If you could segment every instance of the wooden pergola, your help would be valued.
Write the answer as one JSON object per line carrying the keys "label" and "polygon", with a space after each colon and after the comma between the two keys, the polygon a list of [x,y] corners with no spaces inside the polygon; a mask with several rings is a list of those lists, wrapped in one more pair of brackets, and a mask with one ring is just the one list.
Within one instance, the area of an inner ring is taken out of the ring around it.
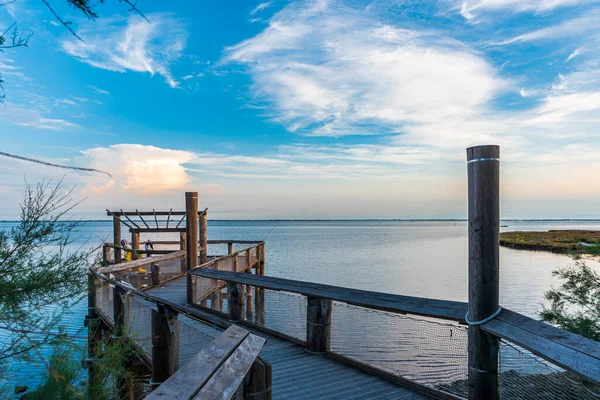
{"label": "wooden pergola", "polygon": [[[154,209],[150,211],[124,211],[120,209],[116,211],[106,210],[108,216],[113,216],[113,238],[115,247],[120,247],[122,237],[121,224],[127,226],[131,235],[132,254],[136,259],[140,244],[140,233],[179,233],[180,237],[181,249],[186,251],[187,255],[198,253],[199,257],[186,257],[193,265],[188,266],[189,270],[193,269],[197,262],[203,263],[207,261],[207,208],[202,211],[198,211],[198,192],[186,192],[186,211],[180,211],[158,211]],[[120,250],[114,252],[114,263],[122,263]],[[157,218],[167,216],[166,220]],[[200,240],[201,246],[197,245]]]}

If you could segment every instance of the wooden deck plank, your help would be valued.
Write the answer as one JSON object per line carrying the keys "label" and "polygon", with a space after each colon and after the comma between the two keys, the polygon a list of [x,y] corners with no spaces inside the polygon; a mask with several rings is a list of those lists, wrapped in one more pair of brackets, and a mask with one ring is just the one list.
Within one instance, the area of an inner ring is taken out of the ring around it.
{"label": "wooden deck plank", "polygon": [[207,346],[189,361],[185,364],[172,376],[149,395],[146,400],[189,398],[195,395],[198,390],[205,382],[211,378],[211,374],[229,357],[248,336],[248,332],[243,329],[233,325],[217,337]]}

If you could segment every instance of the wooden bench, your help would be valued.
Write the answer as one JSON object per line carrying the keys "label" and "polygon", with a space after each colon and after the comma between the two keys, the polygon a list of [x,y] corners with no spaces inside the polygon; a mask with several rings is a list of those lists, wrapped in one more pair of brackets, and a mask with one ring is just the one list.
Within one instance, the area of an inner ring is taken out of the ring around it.
{"label": "wooden bench", "polygon": [[242,391],[245,399],[264,400],[271,400],[271,366],[257,356],[264,345],[266,340],[235,325],[231,325],[228,329],[221,334],[149,395],[145,400],[179,399],[228,400],[234,397],[244,383]]}

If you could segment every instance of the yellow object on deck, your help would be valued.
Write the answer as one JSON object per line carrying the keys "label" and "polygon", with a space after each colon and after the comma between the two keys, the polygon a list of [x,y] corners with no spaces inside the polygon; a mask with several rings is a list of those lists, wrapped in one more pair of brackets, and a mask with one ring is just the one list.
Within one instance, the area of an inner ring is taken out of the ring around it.
{"label": "yellow object on deck", "polygon": [[129,251],[125,251],[125,261],[127,262],[132,261],[132,253]]}
{"label": "yellow object on deck", "polygon": [[145,268],[139,267],[138,272],[142,273],[146,273],[148,271],[144,269]]}

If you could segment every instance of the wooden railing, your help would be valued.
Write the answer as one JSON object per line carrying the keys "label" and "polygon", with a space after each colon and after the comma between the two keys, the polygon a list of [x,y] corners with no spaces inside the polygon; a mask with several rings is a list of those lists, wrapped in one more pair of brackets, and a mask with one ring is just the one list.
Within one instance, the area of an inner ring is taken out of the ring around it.
{"label": "wooden railing", "polygon": [[[222,241],[209,241],[209,244],[228,244],[229,254],[216,257],[205,263],[198,266],[195,270],[202,269],[208,269],[216,271],[245,272],[250,272],[255,269],[257,275],[264,275],[265,257],[264,246],[264,242],[260,241],[249,241],[237,242],[221,240]],[[197,303],[211,295],[222,288],[225,284],[224,282],[216,282],[209,287],[205,287],[199,288],[195,281],[192,282],[193,290],[193,297]],[[233,245],[238,243],[247,244],[255,244],[251,246],[235,251]]]}
{"label": "wooden railing", "polygon": [[[401,314],[410,314],[465,323],[465,317],[468,307],[467,303],[381,293],[314,283],[290,280],[272,277],[223,271],[201,268],[188,273],[203,278],[225,282],[229,285],[244,285],[252,287],[299,294],[307,297],[307,329],[306,346],[309,351],[322,352],[337,359],[381,375],[408,386],[415,387],[414,383],[398,377],[391,376],[383,371],[377,371],[377,368],[332,352],[329,346],[332,301],[340,302],[369,309],[378,310]],[[479,327],[487,333],[513,343],[548,361],[561,367],[594,384],[600,384],[600,343],[557,328],[504,308],[497,317]],[[238,320],[239,293],[243,292],[244,288],[237,288],[228,292],[229,316],[232,320]],[[242,319],[241,323],[289,339],[288,336]],[[216,312],[201,305],[196,305],[203,310]],[[420,387],[426,391],[431,389]]]}
{"label": "wooden railing", "polygon": [[[189,392],[188,398],[204,398],[199,393],[209,392],[214,385],[232,396],[218,398],[232,398],[240,385],[245,398],[247,393],[265,392],[267,395],[257,398],[270,400],[271,376],[271,365],[257,355],[260,348],[255,350],[243,371],[235,363],[240,355],[249,358],[240,345],[249,336],[264,344],[264,339],[252,336],[243,330],[232,325],[206,348],[186,364],[175,374],[178,362],[176,354],[180,346],[177,324],[179,313],[204,324],[211,322],[211,316],[203,316],[202,312],[152,295],[132,287],[125,282],[109,277],[114,273],[120,273],[146,264],[140,263],[145,260],[90,270],[90,289],[88,299],[88,315],[85,320],[89,330],[88,360],[87,360],[89,380],[100,379],[93,362],[101,356],[99,342],[102,335],[98,333],[98,327],[102,326],[114,336],[127,335],[126,322],[136,315],[131,315],[131,295],[141,299],[151,310],[152,315],[151,322],[152,354],[150,358],[145,350],[132,337],[127,340],[137,349],[136,353],[151,371],[153,387],[159,387],[160,382],[170,382],[165,388],[149,398],[163,398],[165,392],[170,393],[178,388]],[[112,298],[112,316],[98,304],[96,293],[98,287],[108,288]],[[156,257],[154,261],[166,261],[182,256],[183,251],[176,251],[172,255]],[[225,345],[232,334],[226,332],[233,332],[240,339],[231,350]],[[218,323],[213,325],[224,329],[231,324]],[[232,376],[230,369],[237,373]],[[213,372],[207,366],[213,366]],[[125,393],[132,391],[125,389]],[[195,389],[189,389],[195,385]]]}

